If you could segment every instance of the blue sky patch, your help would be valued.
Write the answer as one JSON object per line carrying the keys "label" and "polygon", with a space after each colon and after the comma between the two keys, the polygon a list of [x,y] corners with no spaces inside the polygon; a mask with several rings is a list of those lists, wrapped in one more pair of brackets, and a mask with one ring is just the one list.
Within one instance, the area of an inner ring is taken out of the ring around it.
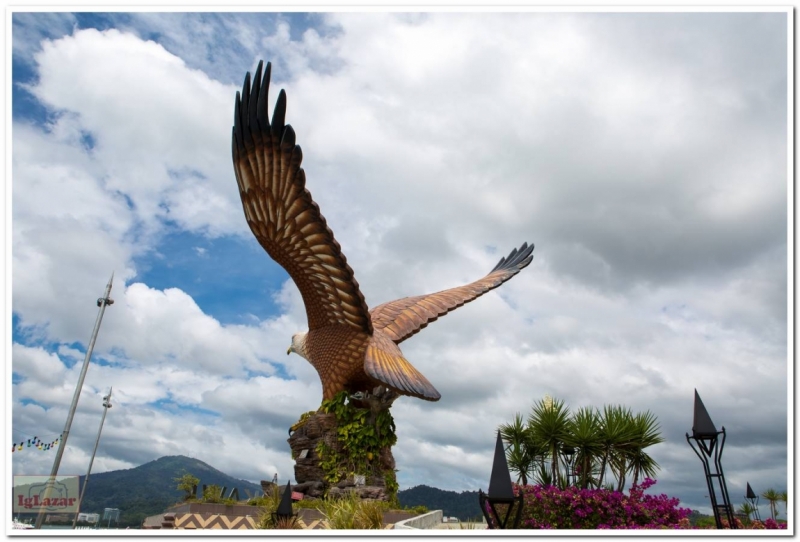
{"label": "blue sky patch", "polygon": [[181,413],[188,413],[206,416],[218,417],[221,415],[214,411],[202,408],[198,406],[179,403],[169,398],[164,398],[147,404],[161,410],[178,414]]}
{"label": "blue sky patch", "polygon": [[224,324],[253,323],[253,317],[262,320],[279,315],[272,297],[289,277],[287,273],[267,255],[254,238],[243,239],[237,236],[228,236],[212,239],[199,234],[183,231],[173,231],[163,237],[156,250],[134,260],[138,273],[134,281],[144,283],[155,289],[180,288],[192,297],[202,310]]}

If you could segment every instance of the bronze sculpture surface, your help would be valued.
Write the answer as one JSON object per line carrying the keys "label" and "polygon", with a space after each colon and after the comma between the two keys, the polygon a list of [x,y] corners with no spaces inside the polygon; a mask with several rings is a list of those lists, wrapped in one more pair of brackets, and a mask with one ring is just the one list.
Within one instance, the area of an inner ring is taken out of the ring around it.
{"label": "bronze sculpture surface", "polygon": [[441,396],[428,379],[405,359],[398,344],[419,331],[431,322],[507,281],[532,261],[533,246],[526,243],[501,260],[489,274],[473,283],[431,294],[404,298],[379,305],[370,312],[350,266],[305,185],[305,174],[301,166],[302,152],[291,126],[285,124],[286,94],[280,91],[271,120],[266,111],[271,69],[269,62],[262,76],[263,62],[259,62],[252,82],[248,71],[241,93],[237,92],[232,142],[233,163],[246,219],[253,234],[268,254],[288,272],[300,291],[308,317],[308,331],[294,335],[287,354],[293,351],[308,360],[316,368],[322,383],[324,400],[332,399],[338,392],[345,391],[364,401],[374,410],[385,408],[399,395],[408,395],[431,401],[437,401]]}

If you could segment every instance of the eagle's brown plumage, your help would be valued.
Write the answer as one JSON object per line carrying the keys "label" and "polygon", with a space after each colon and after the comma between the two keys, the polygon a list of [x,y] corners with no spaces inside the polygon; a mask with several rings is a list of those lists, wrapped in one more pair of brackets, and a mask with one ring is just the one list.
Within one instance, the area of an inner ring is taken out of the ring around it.
{"label": "eagle's brown plumage", "polygon": [[270,121],[266,112],[271,66],[268,62],[262,76],[263,62],[259,62],[253,82],[248,71],[241,93],[237,92],[232,142],[233,163],[246,219],[253,234],[269,255],[287,271],[298,287],[306,308],[309,328],[302,353],[319,373],[323,388],[323,399],[330,399],[340,390],[365,391],[382,384],[397,393],[434,401],[441,397],[430,382],[405,359],[397,345],[441,316],[507,281],[531,262],[533,246],[524,245],[504,259],[485,277],[470,284],[428,295],[405,298],[380,305],[370,312],[352,270],[305,185],[301,148],[295,144],[295,131],[285,123],[286,95],[281,89]]}

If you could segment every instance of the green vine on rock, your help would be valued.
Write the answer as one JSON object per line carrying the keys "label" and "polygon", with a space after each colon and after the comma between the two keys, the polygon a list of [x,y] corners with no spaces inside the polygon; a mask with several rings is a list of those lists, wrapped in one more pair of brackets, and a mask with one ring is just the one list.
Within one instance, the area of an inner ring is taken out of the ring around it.
{"label": "green vine on rock", "polygon": [[320,460],[319,465],[325,474],[326,482],[332,485],[337,483],[343,479],[356,474],[382,476],[386,482],[387,492],[391,495],[396,494],[396,483],[393,470],[390,473],[393,484],[389,484],[389,473],[383,472],[380,463],[381,451],[386,448],[390,448],[397,442],[395,423],[388,409],[375,412],[368,409],[358,408],[349,402],[347,391],[342,391],[329,400],[323,401],[320,411],[334,414],[337,422],[336,438],[338,450],[322,442],[317,445],[316,451]]}
{"label": "green vine on rock", "polygon": [[391,506],[397,508],[401,507],[399,501],[397,497],[397,493],[399,489],[399,486],[396,479],[396,475],[394,470],[388,470],[384,475],[384,480],[386,491],[389,496],[389,501]]}

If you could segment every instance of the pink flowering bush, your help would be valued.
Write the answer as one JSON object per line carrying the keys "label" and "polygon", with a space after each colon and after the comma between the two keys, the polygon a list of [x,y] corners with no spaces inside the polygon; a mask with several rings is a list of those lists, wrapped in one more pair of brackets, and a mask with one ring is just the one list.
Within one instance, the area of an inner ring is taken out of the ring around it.
{"label": "pink flowering bush", "polygon": [[554,486],[527,486],[514,485],[515,495],[524,494],[522,517],[519,527],[523,529],[685,529],[690,528],[688,519],[689,509],[679,507],[679,500],[662,494],[657,496],[645,495],[644,491],[655,484],[654,480],[646,478],[642,483],[631,488],[628,495],[620,492],[603,489],[580,489],[572,486],[562,490]]}
{"label": "pink flowering bush", "polygon": [[[754,520],[747,525],[738,528],[763,530],[766,529],[787,529],[787,523],[783,522],[779,523],[772,519],[773,518],[769,518],[764,521]],[[727,520],[723,519],[722,522],[724,528],[727,528]]]}

